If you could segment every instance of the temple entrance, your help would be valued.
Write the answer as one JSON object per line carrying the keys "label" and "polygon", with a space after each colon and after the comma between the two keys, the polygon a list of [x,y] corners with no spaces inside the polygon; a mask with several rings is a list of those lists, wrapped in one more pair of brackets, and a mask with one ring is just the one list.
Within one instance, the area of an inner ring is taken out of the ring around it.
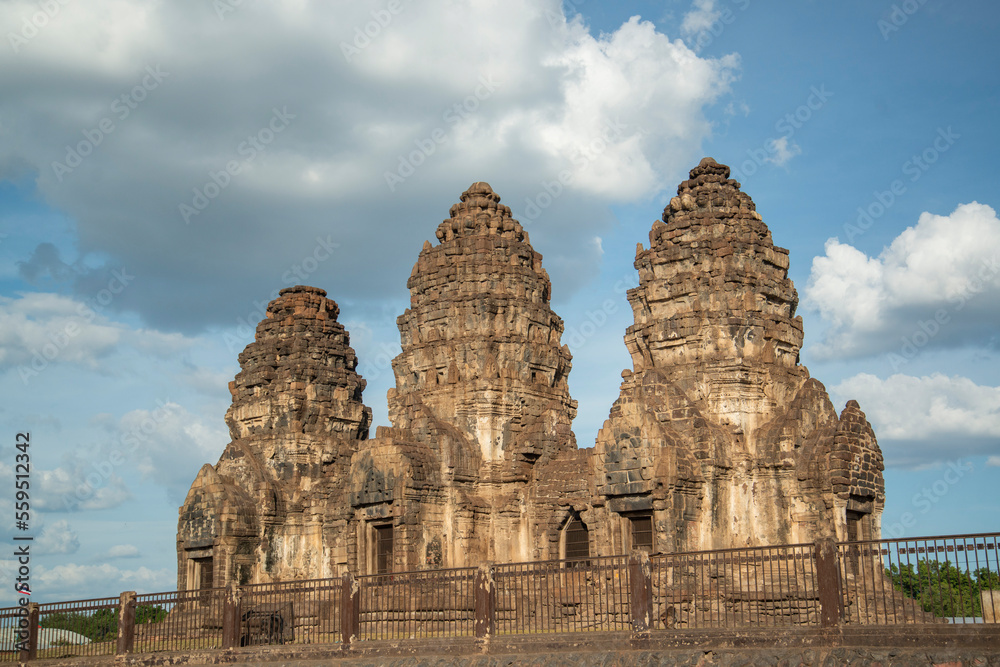
{"label": "temple entrance", "polygon": [[[872,502],[868,499],[853,497],[848,501],[848,507],[846,511],[846,525],[845,536],[847,542],[857,542],[873,539],[871,523],[871,514]],[[860,558],[861,548],[857,546],[850,546],[847,555],[849,572],[855,574],[859,572],[861,560]]]}
{"label": "temple entrance", "polygon": [[393,526],[390,524],[374,525],[375,533],[375,554],[376,574],[382,574],[389,573],[392,571],[393,549]]}
{"label": "temple entrance", "polygon": [[210,600],[210,595],[209,589],[213,588],[214,578],[214,565],[212,557],[201,558],[193,559],[195,564],[197,589],[202,592],[199,597],[201,602],[207,604]]}

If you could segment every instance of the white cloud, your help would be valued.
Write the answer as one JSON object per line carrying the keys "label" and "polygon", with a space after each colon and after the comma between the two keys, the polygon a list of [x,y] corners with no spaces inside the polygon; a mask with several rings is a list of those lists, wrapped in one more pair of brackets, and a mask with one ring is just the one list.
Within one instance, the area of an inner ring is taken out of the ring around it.
{"label": "white cloud", "polygon": [[1000,387],[978,385],[968,378],[947,376],[938,373],[921,377],[896,374],[884,380],[873,375],[862,373],[845,380],[831,389],[831,394],[841,401],[857,399],[874,428],[889,465],[920,465],[974,455],[992,454],[1000,449]]}
{"label": "white cloud", "polygon": [[821,358],[862,356],[886,352],[908,359],[925,347],[951,347],[963,345],[995,345],[997,318],[1000,314],[1000,219],[991,207],[974,202],[960,205],[948,217],[923,212],[915,226],[906,229],[876,257],[869,257],[857,249],[834,238],[827,241],[825,256],[814,258],[804,304],[816,310],[831,324],[823,340],[811,350]]}
{"label": "white cloud", "polygon": [[790,142],[788,137],[786,136],[774,140],[771,147],[773,154],[765,160],[777,166],[784,166],[794,157],[801,154],[801,148],[794,142]]}
{"label": "white cloud", "polygon": [[107,553],[107,558],[133,558],[141,556],[138,548],[130,544],[112,546]]}
{"label": "white cloud", "polygon": [[60,520],[45,527],[34,543],[34,551],[37,555],[54,554],[73,554],[79,550],[80,544],[77,533],[69,528],[69,522],[65,520]]}
{"label": "white cloud", "polygon": [[[107,436],[95,447],[75,447],[63,456],[63,465],[52,469],[33,469],[32,484],[37,490],[34,500],[35,508],[52,511],[86,511],[107,509],[119,506],[134,497],[124,479],[130,471],[137,471],[146,479],[166,490],[172,502],[180,505],[201,464],[217,461],[229,439],[228,430],[221,415],[207,423],[176,403],[166,402],[153,409],[134,409],[117,420],[102,414],[95,421],[104,425]],[[0,461],[0,476],[13,476],[10,467]]]}
{"label": "white cloud", "polygon": [[40,564],[33,573],[33,579],[37,582],[35,592],[42,591],[47,597],[61,599],[72,599],[81,593],[114,596],[125,590],[134,590],[141,593],[154,592],[173,589],[176,585],[176,573],[167,569],[153,570],[146,567],[140,567],[133,570],[121,569],[109,564],[91,565],[65,564],[49,568]]}
{"label": "white cloud", "polygon": [[177,333],[165,333],[145,328],[133,329],[123,323],[112,321],[84,301],[55,293],[29,292],[14,298],[0,296],[0,367],[14,368],[23,383],[27,384],[52,365],[62,363],[74,364],[93,370],[101,370],[108,356],[127,350],[135,350],[145,357],[169,357],[189,348],[193,340]]}
{"label": "white cloud", "polygon": [[31,367],[33,360],[39,369],[57,361],[81,364],[96,369],[99,360],[112,352],[121,341],[124,328],[109,322],[83,303],[62,295],[47,293],[26,293],[17,298],[0,297],[0,365],[24,365]]}
{"label": "white cloud", "polygon": [[204,422],[177,404],[168,403],[155,410],[136,409],[124,415],[118,425],[117,450],[122,452],[125,460],[151,481],[166,488],[173,501],[180,505],[198,470],[204,463],[216,461],[229,441],[229,432],[221,416],[210,423]]}
{"label": "white cloud", "polygon": [[748,104],[745,100],[741,100],[738,104],[734,101],[729,102],[724,109],[725,114],[728,116],[734,116],[738,113],[742,114],[744,117],[748,117],[751,111],[751,110]]}
{"label": "white cloud", "polygon": [[70,466],[33,472],[33,481],[37,480],[39,494],[34,502],[38,508],[53,511],[84,511],[109,509],[120,505],[133,497],[124,481],[103,459],[96,456],[93,460],[78,454]]}
{"label": "white cloud", "polygon": [[1000,467],[1000,455],[993,455],[988,457],[987,462],[986,461],[987,466],[996,467]]}
{"label": "white cloud", "polygon": [[[74,448],[70,454],[63,456],[66,464],[53,468],[42,468],[33,466],[31,470],[32,509],[57,512],[99,510],[116,507],[133,497],[124,481],[102,457],[93,452],[87,452],[80,448]],[[0,461],[0,478],[12,479],[14,472],[12,467]],[[12,487],[0,489],[0,504],[14,500]],[[57,535],[53,534],[53,544],[58,543]],[[60,520],[53,527],[66,522]],[[35,516],[36,526],[39,519]]]}
{"label": "white cloud", "polygon": [[692,7],[683,17],[681,25],[681,31],[687,36],[695,36],[710,29],[715,22],[719,19],[721,13],[716,7],[715,0],[694,0]]}

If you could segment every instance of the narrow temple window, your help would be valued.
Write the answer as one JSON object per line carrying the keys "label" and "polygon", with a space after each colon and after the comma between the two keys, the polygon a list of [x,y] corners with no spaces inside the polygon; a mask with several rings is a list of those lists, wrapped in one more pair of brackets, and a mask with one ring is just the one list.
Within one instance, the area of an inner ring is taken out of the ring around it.
{"label": "narrow temple window", "polygon": [[632,548],[638,550],[642,550],[652,554],[653,550],[653,541],[652,518],[650,515],[630,516],[632,543]]}
{"label": "narrow temple window", "polygon": [[[854,542],[868,540],[872,539],[869,516],[871,514],[852,510],[846,510],[846,534],[847,542]],[[860,565],[860,548],[856,545],[848,548],[848,559],[851,573],[858,573]]]}

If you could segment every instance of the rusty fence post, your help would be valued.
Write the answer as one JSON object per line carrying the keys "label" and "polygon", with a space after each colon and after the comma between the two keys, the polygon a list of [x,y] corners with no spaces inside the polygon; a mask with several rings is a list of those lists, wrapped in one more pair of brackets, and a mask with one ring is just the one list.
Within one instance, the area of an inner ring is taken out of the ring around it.
{"label": "rusty fence post", "polygon": [[135,623],[137,603],[135,591],[127,591],[120,594],[118,613],[118,621],[116,651],[117,656],[133,652],[135,636]]}
{"label": "rusty fence post", "polygon": [[475,574],[474,585],[474,602],[475,616],[474,631],[476,639],[483,639],[487,640],[495,634],[496,612],[496,590],[493,564],[489,563],[484,563],[479,566]]}
{"label": "rusty fence post", "polygon": [[644,633],[650,629],[652,616],[652,595],[651,566],[649,556],[645,551],[633,551],[629,558],[628,564],[630,611],[631,624],[633,633]]}
{"label": "rusty fence post", "polygon": [[837,545],[833,538],[821,538],[815,542],[815,556],[816,578],[820,608],[820,626],[825,627],[833,627],[840,623],[842,615],[842,603],[840,569]]}
{"label": "rusty fence post", "polygon": [[348,572],[342,576],[341,613],[341,626],[342,648],[349,649],[352,642],[358,638],[360,627],[360,586],[352,573]]}
{"label": "rusty fence post", "polygon": [[[36,659],[37,655],[39,619],[40,616],[38,603],[28,603],[26,621],[27,619],[27,635],[22,644],[23,648],[19,650],[18,661],[25,662]],[[23,637],[19,632],[14,635],[18,637]]]}
{"label": "rusty fence post", "polygon": [[222,617],[222,648],[227,649],[236,648],[239,644],[241,623],[240,622],[240,610],[241,598],[238,584],[232,581],[224,594]]}

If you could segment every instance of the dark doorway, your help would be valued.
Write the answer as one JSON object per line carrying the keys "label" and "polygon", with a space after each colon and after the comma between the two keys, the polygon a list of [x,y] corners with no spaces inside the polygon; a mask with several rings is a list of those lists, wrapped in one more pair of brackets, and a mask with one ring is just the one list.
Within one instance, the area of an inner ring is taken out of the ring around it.
{"label": "dark doorway", "polygon": [[214,569],[212,557],[207,557],[193,559],[198,573],[197,577],[198,589],[202,592],[199,597],[203,603],[208,603],[210,596],[209,589],[213,588],[214,582]]}
{"label": "dark doorway", "polygon": [[589,531],[585,524],[578,518],[574,517],[570,519],[566,528],[565,541],[565,559],[580,560],[589,558]]}
{"label": "dark doorway", "polygon": [[380,574],[392,572],[393,538],[393,527],[391,524],[375,525],[375,537],[376,573]]}
{"label": "dark doorway", "polygon": [[[869,514],[850,510],[846,510],[846,534],[847,542],[856,542],[871,539],[868,519]],[[860,558],[860,547],[856,545],[852,545],[848,547],[848,556],[850,572],[855,574],[859,572]]]}

